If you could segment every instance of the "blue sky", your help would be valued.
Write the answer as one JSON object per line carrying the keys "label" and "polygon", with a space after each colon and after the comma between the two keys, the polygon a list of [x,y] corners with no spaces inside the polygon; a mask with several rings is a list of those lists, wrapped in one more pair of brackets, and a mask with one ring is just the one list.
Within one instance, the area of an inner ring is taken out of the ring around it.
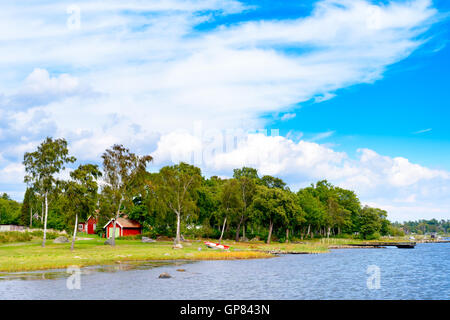
{"label": "blue sky", "polygon": [[[24,152],[31,151],[47,136],[65,137],[78,164],[89,162],[100,164],[100,154],[114,143],[122,143],[135,152],[154,156],[151,171],[177,161],[189,161],[200,167],[205,175],[230,176],[233,168],[245,165],[256,167],[261,174],[280,176],[295,190],[323,178],[333,183],[356,191],[364,204],[386,208],[392,220],[427,218],[450,218],[450,148],[448,75],[450,70],[449,25],[450,2],[444,0],[372,1],[367,0],[261,1],[217,0],[87,1],[23,0],[0,4],[0,69],[0,192],[7,192],[20,201],[24,192],[22,159]],[[278,137],[255,133],[279,130]],[[60,175],[68,179],[70,168]]]}

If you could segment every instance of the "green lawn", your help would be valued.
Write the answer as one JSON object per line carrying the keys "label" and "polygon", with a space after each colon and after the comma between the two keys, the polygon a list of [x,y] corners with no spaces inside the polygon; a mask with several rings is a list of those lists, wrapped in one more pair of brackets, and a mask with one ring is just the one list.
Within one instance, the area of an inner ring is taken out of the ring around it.
{"label": "green lawn", "polygon": [[80,238],[89,238],[89,240],[77,240],[74,252],[70,251],[70,243],[60,244],[54,244],[52,240],[48,240],[45,248],[41,247],[42,240],[36,238],[30,242],[0,244],[0,271],[6,272],[38,270],[60,268],[64,268],[71,265],[82,266],[119,263],[123,261],[175,260],[215,260],[238,259],[266,258],[275,256],[269,253],[277,253],[289,252],[294,253],[323,253],[329,251],[329,246],[342,245],[352,243],[361,243],[361,240],[347,239],[314,239],[297,243],[283,243],[275,242],[268,244],[261,242],[244,242],[225,241],[222,243],[231,246],[230,251],[225,251],[207,248],[202,241],[193,241],[183,242],[183,249],[172,249],[173,243],[166,241],[160,241],[152,243],[143,243],[139,240],[116,240],[116,248],[103,244],[105,239],[90,235],[80,234]]}
{"label": "green lawn", "polygon": [[[62,244],[54,244],[48,240],[45,248],[41,247],[41,240],[36,240],[25,243],[10,243],[0,245],[0,271],[23,271],[62,268],[72,265],[82,266],[118,263],[125,261],[166,260],[210,260],[264,258],[271,257],[271,255],[263,252],[259,252],[243,248],[239,251],[226,251],[209,249],[201,242],[191,242],[183,243],[183,249],[172,249],[173,242],[142,243],[138,240],[116,240],[116,247],[102,244],[106,239],[94,238],[90,240],[78,240],[75,245],[75,250],[70,252],[70,243]],[[200,246],[201,251],[197,250]]]}

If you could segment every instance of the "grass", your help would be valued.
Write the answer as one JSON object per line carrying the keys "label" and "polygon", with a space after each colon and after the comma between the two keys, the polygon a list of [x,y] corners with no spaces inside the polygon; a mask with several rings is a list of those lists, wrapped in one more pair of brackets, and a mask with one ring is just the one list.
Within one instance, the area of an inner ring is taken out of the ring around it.
{"label": "grass", "polygon": [[[40,270],[63,268],[72,265],[82,266],[119,263],[125,261],[171,260],[221,260],[267,258],[273,256],[267,253],[249,250],[235,251],[226,251],[207,249],[204,244],[195,242],[185,243],[183,249],[172,249],[173,242],[142,243],[136,240],[116,240],[116,248],[103,244],[105,239],[97,238],[90,240],[80,240],[76,242],[74,251],[70,252],[70,243],[60,244],[54,244],[49,240],[45,248],[41,247],[41,241],[34,241],[27,243],[20,243],[0,245],[0,271],[6,272]],[[197,247],[203,248],[200,252]]]}
{"label": "grass", "polygon": [[106,240],[95,236],[80,234],[80,238],[89,238],[89,240],[78,240],[75,245],[75,250],[70,252],[70,243],[55,244],[49,239],[45,248],[41,247],[42,240],[35,238],[28,242],[10,243],[0,244],[0,271],[5,272],[26,271],[63,268],[73,265],[82,266],[109,264],[134,261],[193,260],[227,260],[265,258],[274,257],[273,253],[324,253],[329,251],[329,246],[335,245],[355,244],[368,241],[352,239],[318,239],[306,240],[299,243],[281,243],[275,242],[268,244],[261,242],[244,242],[225,241],[222,243],[231,247],[229,251],[225,251],[207,248],[202,241],[195,241],[183,242],[183,249],[172,249],[173,243],[168,241],[159,241],[151,243],[143,243],[139,240],[116,240],[116,247],[102,244]]}

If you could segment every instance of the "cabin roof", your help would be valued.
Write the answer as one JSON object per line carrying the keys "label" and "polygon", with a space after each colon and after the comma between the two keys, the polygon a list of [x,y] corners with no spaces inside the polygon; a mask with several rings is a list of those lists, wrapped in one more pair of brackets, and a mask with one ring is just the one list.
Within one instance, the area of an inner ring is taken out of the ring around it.
{"label": "cabin roof", "polygon": [[[120,227],[125,228],[140,228],[142,227],[140,223],[134,220],[129,219],[127,218],[123,218],[119,217],[117,220],[117,223]],[[103,228],[106,228],[109,224],[115,220],[114,218],[109,221],[108,222]]]}

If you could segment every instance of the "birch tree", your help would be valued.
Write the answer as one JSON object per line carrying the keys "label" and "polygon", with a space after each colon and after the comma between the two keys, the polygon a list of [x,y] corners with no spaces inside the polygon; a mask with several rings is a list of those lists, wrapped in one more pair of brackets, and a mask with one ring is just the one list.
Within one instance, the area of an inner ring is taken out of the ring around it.
{"label": "birch tree", "polygon": [[72,180],[65,184],[65,204],[64,209],[70,221],[75,217],[73,236],[71,246],[71,251],[73,251],[77,232],[79,215],[83,218],[87,218],[87,216],[93,213],[96,207],[98,195],[98,188],[97,179],[102,176],[102,174],[97,165],[89,164],[81,165],[75,170],[70,173]]}
{"label": "birch tree", "polygon": [[180,232],[181,228],[181,219],[192,210],[197,210],[195,190],[201,185],[201,173],[200,169],[194,166],[181,162],[180,164],[172,166],[168,166],[161,168],[158,177],[158,182],[156,185],[156,194],[169,209],[174,212],[177,218],[176,238],[175,239],[176,244],[180,244],[181,240]]}
{"label": "birch tree", "polygon": [[76,161],[75,157],[69,156],[69,152],[67,146],[67,142],[64,138],[54,140],[50,137],[47,137],[38,147],[36,151],[29,153],[25,153],[23,162],[26,174],[24,178],[24,182],[32,185],[35,189],[39,189],[42,193],[44,198],[44,229],[42,247],[45,247],[47,227],[48,209],[48,195],[55,187],[58,181],[57,174],[64,170],[67,163],[72,163]]}
{"label": "birch tree", "polygon": [[115,144],[104,152],[102,156],[103,162],[103,169],[106,194],[111,194],[111,202],[117,209],[113,225],[113,229],[112,246],[115,246],[115,241],[116,227],[117,219],[120,217],[122,205],[131,204],[133,195],[132,192],[140,183],[143,183],[147,164],[153,160],[153,159],[150,155],[138,156],[122,145]]}
{"label": "birch tree", "polygon": [[221,206],[221,210],[223,217],[223,224],[219,240],[219,244],[221,243],[226,225],[227,221],[231,214],[235,212],[242,207],[242,200],[240,194],[240,185],[236,179],[229,179],[223,186],[220,195]]}

